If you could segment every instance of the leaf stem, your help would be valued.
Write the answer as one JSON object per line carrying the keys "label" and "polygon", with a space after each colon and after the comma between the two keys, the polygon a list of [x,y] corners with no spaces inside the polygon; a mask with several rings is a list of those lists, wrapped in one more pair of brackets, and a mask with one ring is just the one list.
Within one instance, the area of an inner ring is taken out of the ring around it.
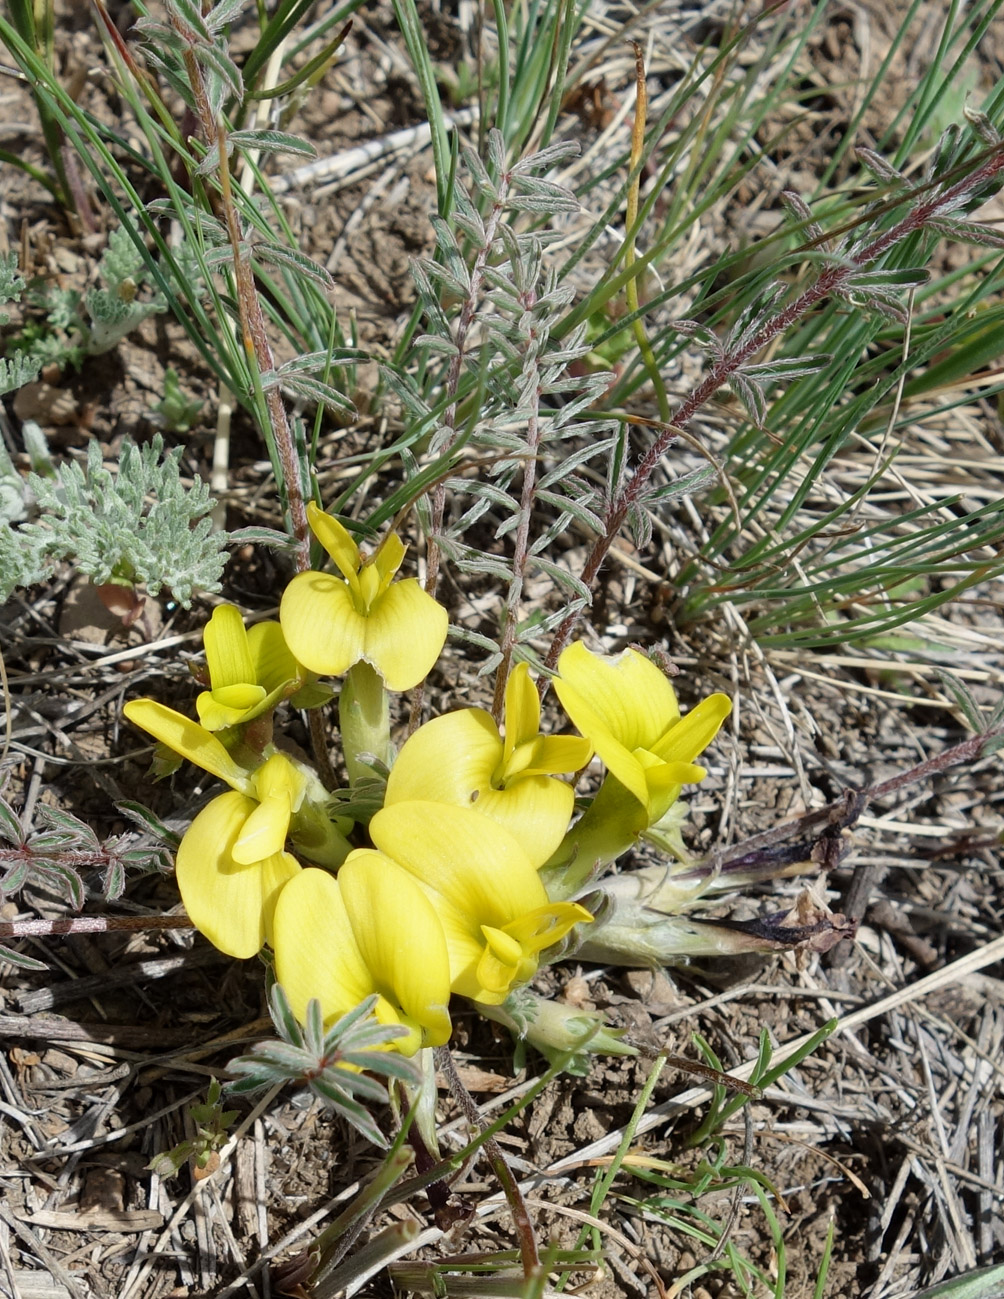
{"label": "leaf stem", "polygon": [[[519,520],[514,537],[513,570],[503,614],[500,641],[501,659],[496,675],[492,712],[497,725],[501,725],[506,687],[512,667],[513,653],[518,634],[519,611],[529,553],[530,524],[536,493],[537,471],[542,430],[539,415],[541,388],[536,346],[536,330],[531,327],[528,339],[527,384],[530,407],[527,418],[526,451],[524,461]],[[533,291],[520,294],[521,305],[528,314],[533,308]]]}

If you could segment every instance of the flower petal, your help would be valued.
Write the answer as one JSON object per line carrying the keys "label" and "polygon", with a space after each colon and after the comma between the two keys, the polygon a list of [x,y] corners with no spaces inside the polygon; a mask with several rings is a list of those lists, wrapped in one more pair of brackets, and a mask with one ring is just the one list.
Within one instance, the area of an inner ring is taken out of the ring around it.
{"label": "flower petal", "polygon": [[253,625],[247,632],[248,647],[254,667],[254,675],[251,679],[257,682],[268,694],[280,690],[290,682],[302,680],[305,674],[286,643],[280,623],[274,620],[266,620]]}
{"label": "flower petal", "polygon": [[529,675],[529,666],[525,663],[520,663],[512,671],[506,684],[505,697],[505,747],[504,756],[506,772],[509,775],[511,759],[516,748],[535,739],[540,731],[540,706],[538,692]]}
{"label": "flower petal", "polygon": [[279,853],[253,865],[241,865],[234,860],[232,849],[257,803],[237,792],[228,792],[212,800],[195,819],[182,840],[177,853],[176,876],[185,908],[196,927],[219,949],[236,958],[247,958],[258,953],[271,925],[271,916],[280,887],[302,869],[289,853]]}
{"label": "flower petal", "polygon": [[[339,872],[338,881],[359,949],[382,996],[402,1010],[404,1023],[423,1029],[415,1045],[442,1045],[449,1039],[452,1029],[448,1006],[450,994],[450,969],[446,940],[434,906],[412,875],[382,854],[366,849],[351,854]],[[398,1049],[411,1054],[401,1042],[394,1043]]]}
{"label": "flower petal", "polygon": [[232,604],[222,604],[215,609],[203,632],[203,638],[212,689],[254,683],[256,679],[243,619],[237,607]]}
{"label": "flower petal", "polygon": [[531,742],[520,746],[506,770],[507,781],[515,774],[526,776],[577,772],[588,764],[593,752],[592,746],[587,739],[577,736],[560,735],[556,736],[538,736]]}
{"label": "flower petal", "polygon": [[727,717],[732,713],[732,701],[726,694],[716,693],[704,699],[667,732],[651,751],[664,761],[690,763],[712,742]]}
{"label": "flower petal", "polygon": [[348,585],[331,575],[310,571],[298,575],[287,585],[280,606],[281,627],[290,650],[296,659],[311,671],[323,674],[341,675],[364,655],[366,643],[366,620],[356,609]]}
{"label": "flower petal", "polygon": [[550,858],[561,842],[568,828],[574,808],[574,792],[568,783],[546,776],[535,776],[517,780],[502,790],[484,789],[472,807],[475,811],[502,826],[519,844],[533,865],[539,867]]}
{"label": "flower petal", "polygon": [[380,591],[386,590],[389,584],[399,569],[406,553],[406,547],[397,534],[392,532],[386,535],[369,561],[380,575]]}
{"label": "flower petal", "polygon": [[241,831],[232,847],[232,854],[235,862],[245,865],[253,864],[282,851],[288,833],[291,811],[289,796],[286,791],[277,791],[270,794],[255,806],[246,819]]}
{"label": "flower petal", "polygon": [[629,752],[639,748],[651,749],[679,719],[679,709],[673,687],[659,668],[642,654],[630,649],[611,657],[592,654],[580,641],[563,650],[558,662],[558,674],[553,684],[563,705],[577,727],[589,739],[594,738],[580,723],[576,713],[588,709],[590,722],[595,716],[606,731]]}
{"label": "flower petal", "polygon": [[146,731],[168,747],[211,774],[223,780],[235,789],[250,793],[251,787],[248,771],[237,765],[221,742],[205,728],[172,709],[150,699],[140,699],[127,702],[123,709],[124,715],[133,723]]}
{"label": "flower petal", "polygon": [[306,868],[283,889],[277,903],[273,922],[276,976],[288,996],[293,1013],[301,1023],[305,1022],[308,1002],[314,997],[320,1001],[324,1020],[330,1021],[349,1011],[378,989],[359,949],[337,880],[329,872],[316,868]]}
{"label": "flower petal", "polygon": [[315,773],[292,759],[284,753],[276,752],[271,755],[264,764],[253,773],[254,794],[260,801],[278,793],[287,794],[291,811],[298,811],[307,792],[308,778],[315,787],[314,793],[324,793]]}
{"label": "flower petal", "polygon": [[482,926],[500,930],[527,913],[547,905],[547,895],[533,866],[512,837],[498,825],[472,811],[444,804],[409,802],[383,808],[371,821],[370,834],[377,846],[417,878],[430,896],[446,937],[453,990],[470,997],[487,996],[500,1003],[507,993],[480,983],[477,972],[485,951],[486,941]]}
{"label": "flower petal", "polygon": [[395,582],[376,602],[365,620],[365,651],[362,655],[383,677],[388,689],[398,691],[411,689],[426,677],[438,658],[445,642],[448,626],[447,611],[424,590],[416,578]]}
{"label": "flower petal", "polygon": [[573,688],[555,678],[554,685],[563,706],[576,726],[587,738],[607,768],[626,789],[644,806],[648,800],[647,787],[643,768],[637,757],[622,744],[607,728],[601,715]]}
{"label": "flower petal", "polygon": [[547,896],[533,866],[515,839],[500,826],[473,811],[445,804],[420,801],[399,803],[378,812],[370,823],[370,836],[378,848],[435,891],[469,915],[471,930],[479,934],[482,923],[500,927],[547,902]]}
{"label": "flower petal", "polygon": [[314,501],[307,503],[306,511],[309,525],[315,536],[348,581],[353,582],[361,564],[361,557],[357,544],[346,528],[336,519],[319,508]]}
{"label": "flower petal", "polygon": [[208,691],[203,691],[196,697],[196,708],[201,723],[206,730],[214,732],[236,724],[247,719],[247,714],[266,698],[266,692],[261,686],[250,684],[235,684]]}
{"label": "flower petal", "polygon": [[482,791],[488,787],[502,754],[502,742],[491,715],[480,709],[464,709],[437,717],[418,728],[402,747],[390,771],[384,800],[386,806],[405,801],[423,800],[472,807]]}

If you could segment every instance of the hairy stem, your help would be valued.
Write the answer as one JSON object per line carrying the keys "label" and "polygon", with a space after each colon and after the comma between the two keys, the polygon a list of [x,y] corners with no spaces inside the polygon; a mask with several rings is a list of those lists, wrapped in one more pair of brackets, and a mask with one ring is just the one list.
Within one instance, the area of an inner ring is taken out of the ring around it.
{"label": "hairy stem", "polygon": [[[503,615],[500,639],[501,659],[496,675],[492,712],[497,724],[501,724],[506,687],[512,667],[512,659],[518,631],[519,611],[528,559],[531,517],[536,491],[538,456],[541,438],[539,403],[541,393],[537,358],[532,346],[537,331],[530,329],[531,359],[527,368],[528,376],[534,380],[531,390],[526,439],[527,451],[524,463],[519,520],[514,537],[513,576],[510,583]],[[527,312],[533,307],[533,293],[521,294],[521,304]]]}
{"label": "hairy stem", "polygon": [[[274,370],[275,365],[250,260],[245,253],[233,193],[227,149],[227,129],[223,120],[214,116],[205,87],[203,70],[190,47],[184,57],[207,147],[218,149],[221,204],[230,242],[238,307],[244,347],[250,363],[260,377]],[[292,535],[297,544],[294,556],[297,572],[309,569],[309,531],[296,451],[284,403],[278,385],[271,385],[264,394],[283,487],[288,505]]]}
{"label": "hairy stem", "polygon": [[[537,1275],[540,1269],[540,1260],[534,1227],[518,1184],[496,1139],[492,1137],[485,1141],[484,1149],[509,1204],[513,1217],[525,1277],[529,1279]],[[438,1047],[435,1051],[436,1065],[444,1073],[451,1093],[476,1131],[481,1131],[482,1121],[477,1105],[460,1078],[449,1047]]]}

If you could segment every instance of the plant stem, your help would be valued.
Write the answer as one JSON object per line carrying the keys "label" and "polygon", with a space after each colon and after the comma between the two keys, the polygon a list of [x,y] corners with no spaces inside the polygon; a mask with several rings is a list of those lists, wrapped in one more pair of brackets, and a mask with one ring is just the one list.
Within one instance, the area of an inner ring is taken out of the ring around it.
{"label": "plant stem", "polygon": [[[497,195],[485,225],[484,241],[476,256],[470,275],[470,287],[461,311],[455,340],[456,350],[451,359],[446,382],[446,393],[450,401],[444,413],[443,422],[448,432],[448,440],[440,450],[445,454],[456,440],[457,398],[467,338],[474,320],[486,265],[504,209],[512,176],[508,171],[499,178]],[[433,491],[430,535],[427,541],[427,568],[424,588],[435,597],[440,564],[440,549],[435,537],[442,530],[447,490],[445,480],[440,480]]]}
{"label": "plant stem", "polygon": [[[994,147],[979,166],[952,186],[921,199],[906,216],[859,251],[823,269],[814,283],[768,320],[742,344],[718,358],[705,379],[680,403],[608,508],[603,534],[596,540],[580,576],[584,584],[591,589],[603,562],[631,509],[640,503],[655,469],[681,427],[685,429],[691,419],[744,364],[826,298],[844,289],[854,276],[901,241],[923,229],[930,222],[957,211],[971,193],[1004,171],[1004,144]],[[553,669],[581,614],[577,611],[568,615],[558,627],[544,663]]]}
{"label": "plant stem", "polygon": [[988,743],[1004,734],[1004,721],[984,732],[974,735],[926,760],[879,783],[859,790],[848,788],[841,797],[822,807],[775,826],[725,850],[696,863],[692,870],[680,872],[679,879],[686,879],[707,870],[710,864],[724,875],[737,869],[748,870],[762,863],[777,864],[780,845],[796,840],[796,850],[785,856],[785,860],[807,859],[812,846],[829,834],[834,834],[855,824],[869,803],[959,765],[976,761],[982,756]]}
{"label": "plant stem", "polygon": [[[540,1273],[540,1260],[534,1228],[518,1184],[496,1139],[492,1136],[484,1144],[485,1151],[512,1211],[525,1279],[530,1280]],[[470,1124],[479,1132],[483,1126],[477,1105],[460,1078],[450,1050],[446,1046],[436,1048],[435,1055],[436,1064],[444,1073],[451,1093],[463,1110]]]}
{"label": "plant stem", "polygon": [[[214,118],[204,84],[202,68],[191,49],[186,49],[185,62],[193,90],[207,147],[217,146],[222,205],[231,247],[238,307],[245,351],[250,365],[259,378],[275,369],[275,364],[250,260],[245,254],[233,194],[227,148],[227,130],[222,118]],[[291,429],[279,386],[271,384],[264,394],[278,465],[281,492],[285,493],[292,535],[296,543],[294,562],[297,573],[310,569],[310,536],[299,465]],[[337,784],[328,753],[327,740],[320,710],[312,709],[307,714],[313,754],[321,781],[329,791]]]}
{"label": "plant stem", "polygon": [[66,917],[57,919],[0,921],[0,938],[16,938],[55,935],[72,935],[113,931],[134,931],[180,929],[194,929],[194,925],[187,915],[164,915],[160,916],[115,916],[111,917],[91,916]]}
{"label": "plant stem", "polygon": [[[207,148],[217,147],[222,207],[230,242],[238,307],[245,351],[249,362],[260,378],[274,370],[275,365],[250,260],[245,253],[233,193],[227,149],[227,128],[222,119],[214,116],[205,87],[202,68],[191,48],[186,48],[184,57]],[[271,385],[263,392],[278,460],[280,475],[288,506],[292,535],[297,544],[294,556],[297,572],[309,569],[309,532],[296,452],[286,410],[278,385]]]}
{"label": "plant stem", "polygon": [[[531,516],[536,493],[536,482],[541,432],[539,413],[540,388],[537,352],[533,346],[537,331],[531,328],[528,340],[530,359],[527,375],[534,380],[530,393],[530,409],[527,420],[526,455],[524,462],[519,521],[514,537],[513,576],[509,586],[502,622],[500,641],[501,659],[496,675],[492,712],[497,725],[501,725],[506,687],[511,672],[513,652],[517,638],[519,611],[529,550]],[[533,305],[533,292],[519,295],[523,309],[529,312]]]}

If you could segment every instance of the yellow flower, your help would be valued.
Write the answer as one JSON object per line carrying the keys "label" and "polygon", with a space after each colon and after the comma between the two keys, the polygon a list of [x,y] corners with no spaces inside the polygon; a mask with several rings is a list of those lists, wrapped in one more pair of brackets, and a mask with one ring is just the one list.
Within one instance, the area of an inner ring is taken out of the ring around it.
{"label": "yellow flower", "polygon": [[255,955],[265,942],[272,942],[272,924],[276,901],[284,884],[302,871],[298,861],[289,853],[281,850],[250,862],[238,859],[248,856],[244,844],[248,823],[261,805],[233,790],[213,799],[195,819],[179,845],[176,863],[177,881],[185,908],[194,925],[219,949],[232,956],[243,959]]}
{"label": "yellow flower", "polygon": [[447,803],[469,808],[503,826],[516,840],[537,867],[550,857],[566,832],[573,811],[574,795],[570,785],[553,777],[553,773],[576,772],[588,762],[592,751],[589,741],[573,736],[546,737],[539,734],[540,712],[538,695],[526,664],[517,665],[506,686],[504,741],[490,714],[480,709],[465,709],[436,718],[419,728],[404,745],[390,772],[384,806],[415,800]]}
{"label": "yellow flower", "polygon": [[301,808],[307,784],[305,773],[283,754],[276,753],[248,777],[248,794],[235,790],[216,797],[198,814],[179,845],[176,862],[176,877],[184,905],[193,923],[218,949],[238,958],[250,957],[259,951],[264,942],[272,942],[272,918],[281,887],[301,870],[298,861],[284,849],[292,817]]}
{"label": "yellow flower", "polygon": [[284,846],[289,834],[311,858],[335,865],[343,860],[349,849],[338,828],[323,814],[327,797],[312,771],[277,752],[253,772],[237,764],[215,734],[157,701],[142,699],[125,704],[125,717],[182,756],[229,784],[233,790],[212,800],[196,817],[179,846],[175,871],[182,899],[193,923],[214,945],[235,958],[253,956],[270,937],[272,916],[279,889],[302,868]]}
{"label": "yellow flower", "polygon": [[379,672],[389,689],[400,691],[416,686],[429,673],[445,642],[448,623],[446,610],[424,591],[416,578],[393,582],[406,550],[396,534],[388,534],[373,555],[364,561],[354,540],[338,521],[311,502],[307,508],[310,525],[343,577],[314,571],[298,574],[286,588],[280,606],[280,621],[288,646],[297,660],[316,673],[340,675],[362,659]]}
{"label": "yellow flower", "polygon": [[654,663],[631,648],[611,658],[594,654],[577,642],[560,654],[554,687],[564,708],[579,731],[588,738],[609,771],[645,810],[649,826],[659,822],[679,796],[681,785],[703,781],[707,772],[693,761],[714,738],[731,709],[731,700],[721,693],[708,696],[682,719],[673,686]]}
{"label": "yellow flower", "polygon": [[408,1034],[393,1041],[391,1048],[411,1057],[422,1045],[443,1045],[450,1037],[450,970],[445,938],[432,903],[412,876],[381,853],[366,849],[351,852],[336,877],[319,869],[307,868],[284,887],[275,910],[274,935],[276,974],[298,1019],[304,1023],[308,1001],[317,997],[328,1024],[376,992],[375,1018],[382,1024],[401,1024]]}
{"label": "yellow flower", "polygon": [[439,803],[419,801],[399,803],[379,811],[370,823],[370,834],[378,849],[417,879],[433,904],[447,941],[452,991],[487,1004],[501,1004],[514,987],[533,978],[542,951],[560,941],[576,923],[589,923],[593,916],[578,903],[550,902],[536,869],[511,834],[487,818],[467,809]]}
{"label": "yellow flower", "polygon": [[246,631],[239,609],[230,603],[216,607],[203,633],[211,688],[198,694],[196,705],[201,723],[209,731],[216,731],[253,720],[272,710],[282,700],[293,695],[295,707],[309,707],[325,701],[330,692],[313,684],[313,675],[297,662],[285,643],[279,623],[274,621],[262,621]]}

